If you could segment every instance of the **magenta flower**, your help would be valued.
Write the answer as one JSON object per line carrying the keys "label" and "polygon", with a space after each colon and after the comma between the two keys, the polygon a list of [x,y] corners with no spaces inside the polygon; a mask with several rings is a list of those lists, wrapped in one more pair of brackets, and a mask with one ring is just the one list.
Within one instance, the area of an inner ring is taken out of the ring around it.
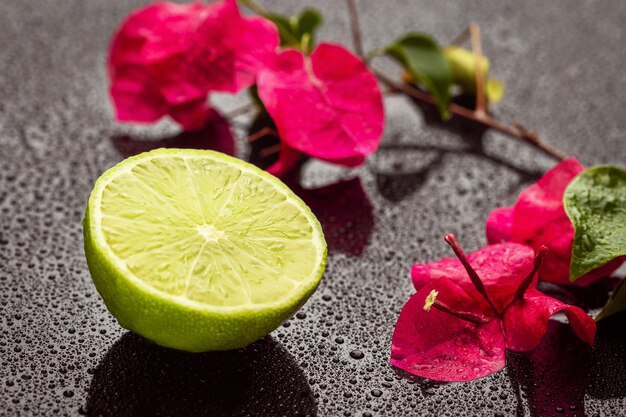
{"label": "magenta flower", "polygon": [[259,17],[246,18],[241,16],[235,0],[224,0],[223,2],[207,4],[197,2],[183,5],[166,2],[155,3],[133,13],[124,21],[115,35],[111,45],[108,64],[112,95],[117,119],[121,121],[144,122],[153,122],[168,114],[186,130],[197,130],[205,124],[210,114],[206,96],[212,91],[237,92],[253,84],[260,69],[272,58],[279,43],[277,30],[271,22]]}
{"label": "magenta flower", "polygon": [[536,273],[546,253],[546,248],[541,248],[535,257],[531,248],[515,243],[498,244],[479,249],[466,257],[453,236],[448,234],[446,241],[454,250],[458,259],[447,258],[433,263],[414,265],[411,273],[416,292],[405,305],[397,321],[392,341],[391,364],[417,376],[442,381],[464,381],[476,379],[498,371],[505,366],[505,350],[528,351],[538,346],[546,332],[549,318],[559,311],[564,311],[576,335],[588,344],[593,344],[596,330],[596,323],[580,308],[565,304],[536,290]]}
{"label": "magenta flower", "polygon": [[287,49],[278,54],[272,64],[261,71],[258,77],[258,93],[275,124],[282,142],[279,162],[268,170],[279,176],[290,169],[296,162],[300,153],[342,165],[353,166],[361,164],[365,157],[377,149],[383,131],[384,117],[382,98],[376,78],[363,61],[342,46],[321,42],[309,56],[295,49]]}
{"label": "magenta flower", "polygon": [[[564,209],[563,202],[563,195],[567,186],[584,168],[576,159],[570,158],[561,162],[549,171],[535,184],[523,190],[514,206],[497,208],[491,212],[486,222],[486,232],[487,240],[490,244],[510,241],[528,245],[535,249],[543,245],[548,247],[549,251],[539,271],[539,279],[563,285],[571,284],[569,280],[569,272],[574,234],[574,229]],[[578,279],[574,285],[587,285],[598,279],[609,275],[621,265],[623,258],[618,258]]]}

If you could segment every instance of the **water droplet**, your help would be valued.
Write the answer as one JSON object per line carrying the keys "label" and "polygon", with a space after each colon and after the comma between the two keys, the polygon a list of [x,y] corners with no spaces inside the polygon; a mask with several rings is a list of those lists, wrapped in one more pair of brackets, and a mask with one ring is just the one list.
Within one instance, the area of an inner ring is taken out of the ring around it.
{"label": "water droplet", "polygon": [[357,350],[354,350],[350,352],[350,356],[354,359],[360,360],[358,359],[363,359],[365,355],[361,351]]}

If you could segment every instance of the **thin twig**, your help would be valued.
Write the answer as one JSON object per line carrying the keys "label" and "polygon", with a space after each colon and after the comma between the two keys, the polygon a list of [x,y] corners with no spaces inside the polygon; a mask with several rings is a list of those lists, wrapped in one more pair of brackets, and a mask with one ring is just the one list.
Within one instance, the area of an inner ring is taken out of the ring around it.
{"label": "thin twig", "polygon": [[278,133],[272,128],[268,127],[264,127],[258,131],[250,135],[249,135],[247,139],[248,143],[251,143],[266,136],[273,135],[278,137]]}
{"label": "thin twig", "polygon": [[483,117],[486,115],[485,84],[485,74],[483,70],[482,61],[483,56],[482,51],[479,26],[475,23],[471,23],[469,28],[471,40],[473,56],[476,68],[476,100],[475,111],[478,116]]}
{"label": "thin twig", "polygon": [[349,11],[350,25],[355,51],[359,57],[364,58],[364,53],[361,35],[360,25],[359,23],[358,12],[355,0],[345,0]]}
{"label": "thin twig", "polygon": [[[567,158],[566,155],[552,146],[542,141],[537,134],[524,128],[517,122],[510,125],[501,122],[487,114],[480,116],[472,110],[456,104],[452,102],[449,106],[450,112],[455,115],[484,125],[488,127],[530,144],[534,146],[548,155],[558,160],[563,160]],[[372,69],[380,81],[396,91],[401,92],[417,100],[431,105],[436,106],[436,102],[434,98],[428,94],[408,84],[397,82],[379,71]]]}
{"label": "thin twig", "polygon": [[280,143],[263,149],[259,153],[261,157],[266,157],[277,153],[280,152],[281,147]]}

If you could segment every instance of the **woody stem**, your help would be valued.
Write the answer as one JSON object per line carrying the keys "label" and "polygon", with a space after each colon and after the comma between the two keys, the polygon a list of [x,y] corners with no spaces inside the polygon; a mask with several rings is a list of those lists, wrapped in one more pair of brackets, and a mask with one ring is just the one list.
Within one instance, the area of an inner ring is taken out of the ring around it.
{"label": "woody stem", "polygon": [[352,34],[355,51],[359,57],[363,58],[364,54],[361,33],[359,21],[358,12],[355,0],[345,0],[348,8],[350,21],[350,26]]}
{"label": "woody stem", "polygon": [[478,117],[486,117],[485,85],[485,76],[482,64],[482,50],[480,36],[480,29],[477,23],[472,23],[469,28],[471,39],[473,56],[476,68],[476,99],[475,112]]}
{"label": "woody stem", "polygon": [[474,286],[487,302],[493,311],[498,315],[500,315],[500,313],[495,306],[490,298],[482,281],[476,272],[469,263],[466,256],[463,251],[460,247],[457,240],[453,234],[448,234],[444,239],[448,245],[452,248],[455,253],[457,257],[461,262],[466,270]]}
{"label": "woody stem", "polygon": [[[456,116],[478,123],[507,135],[525,142],[537,148],[546,154],[558,160],[564,160],[569,156],[547,143],[542,140],[537,133],[529,130],[520,124],[515,122],[509,125],[498,120],[488,114],[481,115],[470,109],[454,103],[450,103],[449,108],[450,112]],[[414,99],[431,105],[436,106],[436,101],[434,97],[411,85],[396,81],[379,71],[372,69],[379,80],[393,91],[400,92]]]}

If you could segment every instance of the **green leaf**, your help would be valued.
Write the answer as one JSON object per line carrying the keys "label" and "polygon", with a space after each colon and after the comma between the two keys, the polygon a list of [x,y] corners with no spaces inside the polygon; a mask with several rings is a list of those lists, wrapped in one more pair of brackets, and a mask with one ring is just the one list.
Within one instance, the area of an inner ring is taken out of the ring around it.
{"label": "green leaf", "polygon": [[574,226],[575,232],[570,269],[570,281],[574,281],[581,276],[603,265],[620,256],[626,255],[626,171],[620,168],[612,166],[597,166],[584,171],[580,174],[568,185],[563,199],[566,212]]}
{"label": "green leaf", "polygon": [[278,14],[270,13],[263,15],[275,24],[278,30],[281,42],[281,46],[293,47],[301,50],[306,53],[310,52],[314,45],[314,40],[315,32],[321,25],[323,21],[321,14],[317,11],[309,8],[302,11],[299,16],[287,16]]}
{"label": "green leaf", "polygon": [[322,25],[323,21],[322,15],[318,11],[314,9],[309,8],[302,11],[298,18],[298,24],[300,39],[302,39],[307,33],[310,37],[311,45],[315,44],[314,43],[314,39],[315,31]]}
{"label": "green leaf", "polygon": [[425,87],[436,100],[438,108],[443,119],[447,119],[451,116],[448,108],[450,101],[450,88],[452,84],[452,74],[450,66],[441,49],[434,39],[427,35],[418,33],[411,33],[393,43],[385,48],[385,53],[399,62],[411,76]]}
{"label": "green leaf", "polygon": [[297,21],[286,16],[278,14],[269,13],[263,16],[273,22],[276,26],[278,30],[281,42],[281,46],[293,46],[295,47],[299,46],[300,42],[299,30],[297,25]]}

